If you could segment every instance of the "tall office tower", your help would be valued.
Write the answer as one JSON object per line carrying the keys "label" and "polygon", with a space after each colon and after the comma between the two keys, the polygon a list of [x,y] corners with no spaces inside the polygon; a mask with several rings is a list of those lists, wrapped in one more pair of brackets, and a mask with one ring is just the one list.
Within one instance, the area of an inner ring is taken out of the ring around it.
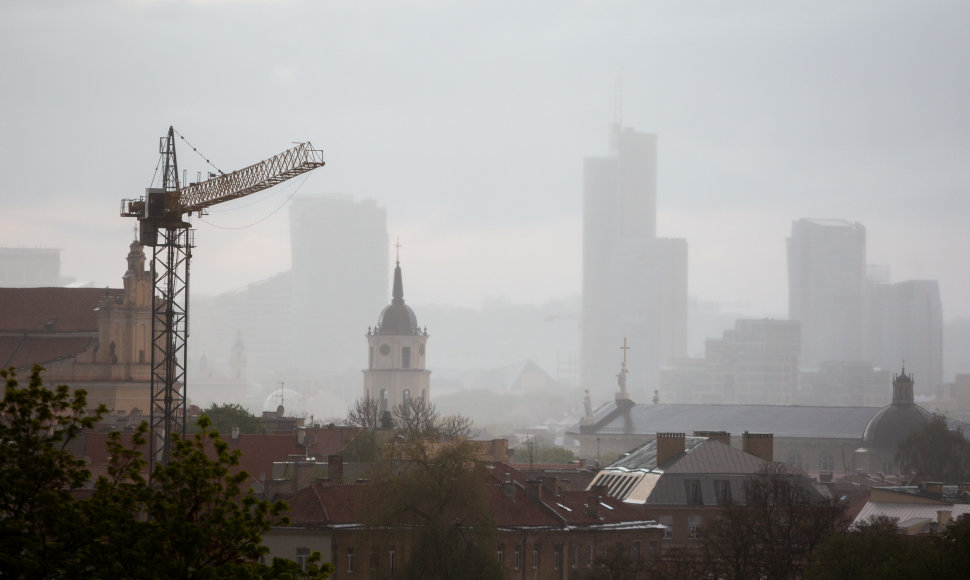
{"label": "tall office tower", "polygon": [[16,288],[31,287],[56,287],[65,285],[60,273],[60,250],[43,248],[0,248],[0,287]]}
{"label": "tall office tower", "polygon": [[611,129],[611,153],[604,157],[586,158],[584,168],[583,290],[581,375],[584,386],[603,396],[615,390],[622,353],[619,349],[626,338],[630,348],[627,355],[630,391],[636,398],[656,389],[660,366],[670,358],[683,357],[686,351],[687,248],[685,240],[656,239],[657,136],[614,125]]}
{"label": "tall office tower", "polygon": [[890,369],[905,364],[915,378],[918,391],[925,394],[935,393],[942,380],[943,331],[942,308],[938,283],[934,280],[911,280],[892,284],[870,280],[868,287],[867,348],[866,354],[875,366]]}
{"label": "tall office tower", "polygon": [[789,317],[802,323],[802,348],[801,365],[814,368],[821,361],[853,361],[863,359],[864,294],[866,269],[865,254],[865,229],[861,224],[833,219],[802,219],[793,222],[791,236],[788,240],[789,303]]}
{"label": "tall office tower", "polygon": [[373,319],[374,315],[385,303],[389,287],[388,236],[386,226],[386,212],[372,200],[358,201],[347,195],[328,195],[316,197],[298,197],[293,200],[290,213],[292,258],[291,274],[294,347],[302,368],[330,373],[358,372],[366,366],[367,358],[352,337],[362,335],[361,325]]}

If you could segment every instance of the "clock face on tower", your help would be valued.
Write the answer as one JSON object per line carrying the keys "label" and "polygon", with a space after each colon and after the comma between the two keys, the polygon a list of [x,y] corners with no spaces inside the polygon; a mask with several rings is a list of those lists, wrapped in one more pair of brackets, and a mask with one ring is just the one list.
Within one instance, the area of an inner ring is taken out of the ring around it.
{"label": "clock face on tower", "polygon": [[380,346],[380,353],[385,356],[389,354],[390,353],[390,349],[389,345],[385,343]]}

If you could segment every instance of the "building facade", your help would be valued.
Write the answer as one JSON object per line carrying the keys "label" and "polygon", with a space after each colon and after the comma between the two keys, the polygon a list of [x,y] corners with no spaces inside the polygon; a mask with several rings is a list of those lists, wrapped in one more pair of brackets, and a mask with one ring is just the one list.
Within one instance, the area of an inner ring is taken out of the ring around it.
{"label": "building facade", "polygon": [[583,386],[599,393],[606,393],[614,382],[616,350],[626,337],[630,346],[631,389],[638,394],[655,389],[661,365],[670,358],[684,356],[686,352],[687,282],[687,245],[683,239],[660,239],[656,237],[657,137],[615,124],[611,128],[611,153],[603,157],[586,158],[584,166],[583,244],[583,299],[581,325],[581,379]]}
{"label": "building facade", "polygon": [[788,240],[789,318],[800,322],[802,331],[801,363],[812,368],[821,361],[840,360],[862,360],[864,301],[866,269],[865,228],[860,224],[837,219],[801,219],[793,222],[791,235]]}

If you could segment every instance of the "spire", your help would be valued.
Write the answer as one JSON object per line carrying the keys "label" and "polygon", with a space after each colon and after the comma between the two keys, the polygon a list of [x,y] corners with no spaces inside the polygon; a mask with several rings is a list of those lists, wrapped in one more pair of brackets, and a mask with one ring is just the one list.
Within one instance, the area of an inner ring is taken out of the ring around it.
{"label": "spire", "polygon": [[392,293],[392,304],[404,304],[403,293],[403,286],[402,275],[400,265],[400,249],[401,245],[399,239],[395,245],[396,249],[396,265],[394,273],[394,277]]}

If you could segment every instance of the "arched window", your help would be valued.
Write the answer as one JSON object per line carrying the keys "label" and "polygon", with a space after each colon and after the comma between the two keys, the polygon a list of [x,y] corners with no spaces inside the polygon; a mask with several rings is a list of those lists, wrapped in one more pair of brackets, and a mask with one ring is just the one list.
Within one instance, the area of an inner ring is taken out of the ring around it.
{"label": "arched window", "polygon": [[788,456],[787,463],[793,467],[801,469],[803,466],[803,461],[802,456],[800,452],[795,450],[790,452]]}
{"label": "arched window", "polygon": [[834,461],[834,457],[830,454],[826,453],[821,455],[819,462],[819,467],[820,471],[834,471],[835,462]]}

